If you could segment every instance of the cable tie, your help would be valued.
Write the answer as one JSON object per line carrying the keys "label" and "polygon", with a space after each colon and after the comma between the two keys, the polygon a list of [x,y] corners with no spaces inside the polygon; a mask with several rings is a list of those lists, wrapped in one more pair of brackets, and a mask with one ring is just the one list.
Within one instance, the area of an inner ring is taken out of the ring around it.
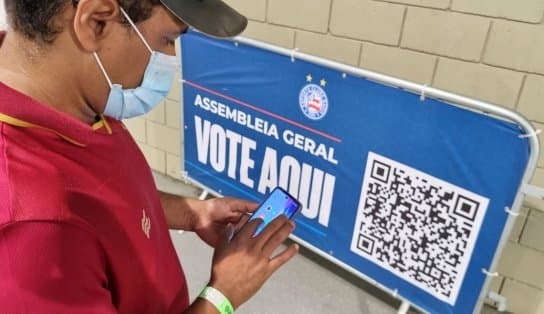
{"label": "cable tie", "polygon": [[424,101],[426,99],[426,95],[428,87],[425,83],[422,87],[420,98],[420,101]]}
{"label": "cable tie", "polygon": [[491,277],[498,277],[499,275],[499,273],[497,272],[490,272],[487,270],[483,268],[482,267],[482,271],[486,276]]}
{"label": "cable tie", "polygon": [[512,216],[516,217],[520,215],[520,213],[519,212],[515,212],[510,209],[509,207],[505,207],[505,212]]}
{"label": "cable tie", "polygon": [[299,50],[299,48],[293,48],[295,49],[291,50],[291,62],[295,63],[293,62],[297,61],[295,59],[295,55]]}
{"label": "cable tie", "polygon": [[543,131],[540,129],[538,129],[533,132],[526,134],[521,134],[517,136],[522,139],[526,138],[537,137],[538,137],[538,135]]}

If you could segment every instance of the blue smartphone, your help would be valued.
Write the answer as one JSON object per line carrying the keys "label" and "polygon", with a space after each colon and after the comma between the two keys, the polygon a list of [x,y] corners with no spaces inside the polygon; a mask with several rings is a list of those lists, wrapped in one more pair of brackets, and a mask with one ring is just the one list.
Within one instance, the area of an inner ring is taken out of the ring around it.
{"label": "blue smartphone", "polygon": [[300,202],[280,187],[276,187],[260,205],[257,209],[251,216],[248,221],[248,222],[259,218],[263,220],[256,231],[253,236],[257,236],[271,221],[282,214],[286,215],[290,220],[298,212],[301,207]]}

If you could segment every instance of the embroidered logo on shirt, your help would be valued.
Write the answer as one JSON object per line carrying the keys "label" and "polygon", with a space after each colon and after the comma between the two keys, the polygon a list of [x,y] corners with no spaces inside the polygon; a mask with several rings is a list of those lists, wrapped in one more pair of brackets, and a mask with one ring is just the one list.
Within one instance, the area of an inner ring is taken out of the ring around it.
{"label": "embroidered logo on shirt", "polygon": [[148,239],[150,238],[150,234],[151,224],[150,218],[146,215],[145,209],[143,209],[143,216],[141,222],[141,226],[144,233]]}

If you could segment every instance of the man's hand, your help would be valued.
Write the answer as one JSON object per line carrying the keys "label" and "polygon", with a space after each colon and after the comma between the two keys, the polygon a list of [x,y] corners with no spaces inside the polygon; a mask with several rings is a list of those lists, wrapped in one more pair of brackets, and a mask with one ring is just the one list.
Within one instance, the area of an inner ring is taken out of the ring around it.
{"label": "man's hand", "polygon": [[[214,287],[227,297],[235,309],[252,297],[262,286],[274,272],[295,256],[299,249],[298,245],[294,244],[280,251],[276,251],[294,229],[295,225],[284,214],[275,219],[257,236],[253,236],[262,220],[256,219],[244,225],[234,238],[230,239],[231,228],[225,227],[217,243],[212,262],[211,278],[208,285]],[[184,313],[189,314],[217,313],[215,307],[208,301],[198,297]]]}
{"label": "man's hand", "polygon": [[[272,274],[289,260],[295,256],[299,249],[297,244],[292,245],[273,256],[274,252],[284,242],[294,229],[295,225],[284,214],[275,219],[257,236],[252,237],[262,220],[256,219],[246,224],[249,218],[247,214],[256,210],[259,204],[234,198],[218,198],[205,201],[160,193],[162,205],[170,228],[194,231],[208,244],[215,248],[209,285],[219,290],[229,299],[233,306],[237,308],[255,294]],[[184,313],[189,314],[197,314],[215,312],[214,306],[210,302],[198,297]],[[233,239],[232,233],[240,229]]]}
{"label": "man's hand", "polygon": [[222,198],[216,198],[203,201],[196,199],[182,197],[166,193],[159,192],[161,202],[169,228],[178,230],[193,231],[197,233],[199,237],[212,247],[216,247],[217,242],[220,235],[229,224],[236,225],[236,228],[248,219],[242,219],[257,208],[258,204],[256,203],[230,197]]}
{"label": "man's hand", "polygon": [[258,236],[252,237],[262,220],[256,219],[246,224],[232,240],[228,240],[228,231],[224,231],[222,237],[218,242],[213,258],[211,279],[209,284],[220,291],[231,301],[232,305],[236,308],[253,296],[273,273],[293,257],[298,251],[298,245],[294,244],[280,252],[276,256],[272,256],[278,247],[284,242],[294,229],[295,224],[284,215],[274,219]]}
{"label": "man's hand", "polygon": [[199,237],[209,245],[215,248],[219,240],[223,235],[225,228],[230,224],[234,225],[233,229],[237,229],[248,219],[243,219],[247,214],[252,212],[257,208],[258,204],[256,203],[234,198],[227,197],[225,198],[217,198],[204,201],[203,206],[198,209],[194,209],[196,219],[193,231],[197,233]]}

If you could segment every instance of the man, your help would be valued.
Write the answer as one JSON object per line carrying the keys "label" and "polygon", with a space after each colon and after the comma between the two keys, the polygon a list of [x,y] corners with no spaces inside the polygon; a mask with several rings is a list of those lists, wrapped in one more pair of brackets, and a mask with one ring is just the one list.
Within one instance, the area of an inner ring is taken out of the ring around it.
{"label": "man", "polygon": [[[295,226],[284,217],[277,219],[257,237],[251,237],[260,221],[248,223],[230,240],[234,226],[243,225],[247,213],[255,209],[256,204],[232,198],[201,201],[157,193],[149,168],[137,146],[120,120],[149,112],[167,94],[173,76],[174,40],[190,26],[215,37],[229,37],[240,33],[247,24],[246,19],[219,0],[4,0],[10,28],[0,39],[0,312],[8,313],[229,313],[251,297],[274,272],[296,254],[298,247],[294,245],[272,256]],[[193,303],[189,304],[186,281],[168,234],[168,228],[195,231],[202,239],[215,248],[209,285]]]}

